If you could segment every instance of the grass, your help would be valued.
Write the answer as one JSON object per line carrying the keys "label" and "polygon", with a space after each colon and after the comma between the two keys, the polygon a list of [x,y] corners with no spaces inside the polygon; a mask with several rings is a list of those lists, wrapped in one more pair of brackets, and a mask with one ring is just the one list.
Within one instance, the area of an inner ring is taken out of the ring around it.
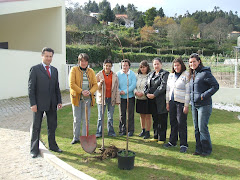
{"label": "grass", "polygon": [[[240,126],[240,122],[237,117],[238,113],[216,110],[214,108],[210,121],[209,126],[213,147],[213,151],[211,155],[207,157],[193,156],[192,154],[195,149],[195,144],[194,131],[191,114],[191,111],[188,116],[188,139],[189,147],[187,153],[179,153],[179,143],[177,147],[166,149],[155,142],[146,142],[144,139],[137,136],[141,130],[139,120],[139,114],[135,114],[135,135],[129,138],[129,150],[133,151],[136,153],[134,170],[120,170],[118,167],[118,163],[116,158],[112,159],[106,159],[102,161],[95,158],[90,158],[99,154],[88,154],[83,151],[80,144],[71,145],[72,135],[72,111],[71,106],[67,106],[58,112],[58,127],[56,133],[56,137],[59,147],[64,151],[62,154],[54,153],[54,154],[67,163],[85,173],[97,179],[109,179],[113,180],[126,179],[190,179],[240,179],[240,145],[239,147],[240,137],[239,132]],[[105,129],[105,146],[114,145],[121,149],[126,148],[126,137],[108,137],[106,134],[107,130]],[[97,109],[95,105],[92,109],[90,121],[90,135],[96,133],[97,119]],[[46,121],[44,120],[42,129],[41,138],[45,143],[47,147],[47,134]],[[115,131],[118,135],[118,123],[119,117],[118,112],[118,108],[116,105],[114,117],[114,125]],[[102,138],[96,140],[100,149],[102,143]],[[168,126],[167,137],[169,137],[170,130],[170,126]],[[105,127],[106,129],[106,117],[105,119]],[[153,135],[153,131],[151,131],[151,135]]]}

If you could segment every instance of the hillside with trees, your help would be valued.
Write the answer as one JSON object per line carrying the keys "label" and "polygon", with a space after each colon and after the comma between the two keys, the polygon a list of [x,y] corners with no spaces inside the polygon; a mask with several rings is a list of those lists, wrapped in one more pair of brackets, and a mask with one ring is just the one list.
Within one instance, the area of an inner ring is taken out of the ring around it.
{"label": "hillside with trees", "polygon": [[[231,31],[240,31],[240,19],[237,13],[232,11],[226,12],[222,11],[219,7],[214,7],[213,11],[197,11],[191,14],[187,11],[184,15],[176,15],[173,17],[167,17],[164,12],[163,8],[157,9],[153,7],[143,12],[137,10],[138,8],[133,4],[129,4],[125,7],[124,5],[118,4],[114,7],[106,0],[101,1],[99,4],[90,0],[82,6],[76,3],[66,8],[67,36],[67,43],[73,45],[78,46],[91,44],[97,45],[96,47],[102,46],[108,49],[107,56],[114,56],[113,52],[122,54],[122,51],[129,54],[134,53],[140,54],[143,53],[159,55],[188,55],[193,52],[197,52],[201,54],[210,56],[214,54],[221,54],[221,56],[233,56],[233,50],[232,46],[236,46],[236,40],[238,36],[231,36]],[[135,23],[133,27],[126,27],[126,23],[131,21]],[[90,13],[98,13],[98,17],[91,17]],[[124,18],[115,18],[120,14]]]}

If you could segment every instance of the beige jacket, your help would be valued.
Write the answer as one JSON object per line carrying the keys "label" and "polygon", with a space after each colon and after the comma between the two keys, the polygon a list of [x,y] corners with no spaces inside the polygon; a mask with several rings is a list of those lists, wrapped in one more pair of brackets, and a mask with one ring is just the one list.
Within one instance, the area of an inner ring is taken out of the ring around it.
{"label": "beige jacket", "polygon": [[[112,84],[111,99],[111,103],[113,107],[116,104],[120,104],[120,93],[118,88],[119,84],[117,75],[113,71],[112,78]],[[100,82],[103,78],[104,80],[104,76],[102,72],[103,71],[101,71],[97,73],[96,77],[98,84],[98,88],[96,98],[96,103],[98,104],[102,104],[102,86]],[[104,92],[106,95],[106,89],[105,87]],[[105,104],[105,98],[104,100],[104,106]]]}

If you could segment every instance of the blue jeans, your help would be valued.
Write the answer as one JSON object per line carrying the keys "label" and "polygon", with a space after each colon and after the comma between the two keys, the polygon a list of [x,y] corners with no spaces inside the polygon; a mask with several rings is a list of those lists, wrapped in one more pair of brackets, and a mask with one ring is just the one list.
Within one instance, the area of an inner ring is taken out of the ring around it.
{"label": "blue jeans", "polygon": [[210,135],[208,128],[208,124],[210,116],[212,112],[212,105],[200,106],[196,106],[192,105],[192,114],[195,131],[196,147],[196,151],[197,153],[209,155],[212,151],[212,147]]}
{"label": "blue jeans", "polygon": [[[115,135],[114,129],[113,126],[113,118],[114,110],[115,106],[112,106],[111,102],[111,98],[105,98],[104,112],[103,113],[105,113],[106,106],[106,104],[108,109],[107,114],[108,119],[107,123],[108,135]],[[97,129],[96,136],[102,136],[102,105],[101,104],[97,104],[98,108],[98,118]]]}

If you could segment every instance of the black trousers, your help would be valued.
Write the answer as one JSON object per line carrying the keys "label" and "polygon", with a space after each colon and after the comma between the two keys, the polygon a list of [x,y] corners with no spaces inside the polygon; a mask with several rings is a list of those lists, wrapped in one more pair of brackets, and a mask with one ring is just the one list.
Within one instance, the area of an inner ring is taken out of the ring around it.
{"label": "black trousers", "polygon": [[180,139],[180,146],[185,145],[183,146],[188,146],[187,141],[187,114],[184,114],[183,112],[184,104],[182,103],[177,102],[173,101],[170,101],[169,104],[169,112],[170,118],[171,132],[170,136],[169,141],[171,144],[176,145],[178,140],[178,135]]}
{"label": "black trousers", "polygon": [[167,122],[168,117],[168,113],[165,113],[159,114],[157,109],[157,105],[155,99],[151,100],[149,100],[149,107],[152,115],[153,121],[154,138],[154,139],[158,139],[160,141],[166,141]]}
{"label": "black trousers", "polygon": [[[121,98],[120,113],[119,131],[119,133],[125,133],[126,131],[126,119],[127,103],[127,99],[125,99]],[[131,97],[133,98],[129,98],[129,107],[128,105],[129,118],[128,131],[130,132],[134,132],[134,115],[135,101],[135,97]]]}
{"label": "black trousers", "polygon": [[[35,113],[33,113],[33,122],[32,126],[31,145],[31,153],[35,153],[38,154],[39,152],[39,144],[41,127],[43,115],[44,111],[38,111]],[[57,126],[57,114],[56,110],[54,110],[50,109],[49,111],[45,111],[47,116],[48,133],[48,137],[49,149],[53,150],[57,150],[58,148],[55,138],[55,133]]]}

